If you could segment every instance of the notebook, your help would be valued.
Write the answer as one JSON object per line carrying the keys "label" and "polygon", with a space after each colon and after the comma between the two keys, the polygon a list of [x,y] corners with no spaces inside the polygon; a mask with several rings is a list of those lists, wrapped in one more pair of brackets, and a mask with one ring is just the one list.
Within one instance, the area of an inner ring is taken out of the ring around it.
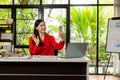
{"label": "notebook", "polygon": [[62,58],[80,58],[85,57],[85,54],[87,50],[88,43],[68,43],[66,50],[64,54],[66,55],[62,56]]}

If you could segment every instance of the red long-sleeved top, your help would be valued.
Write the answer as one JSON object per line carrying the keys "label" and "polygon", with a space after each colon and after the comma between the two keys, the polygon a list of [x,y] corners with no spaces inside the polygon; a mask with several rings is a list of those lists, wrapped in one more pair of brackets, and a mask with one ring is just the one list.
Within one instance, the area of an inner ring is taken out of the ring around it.
{"label": "red long-sleeved top", "polygon": [[65,43],[60,41],[59,43],[56,42],[54,37],[50,35],[46,34],[45,33],[44,40],[43,42],[40,38],[40,42],[39,46],[36,46],[35,42],[34,42],[32,37],[29,38],[29,51],[31,55],[54,55],[54,54],[53,50],[56,49],[57,50],[61,50],[63,48],[64,44]]}

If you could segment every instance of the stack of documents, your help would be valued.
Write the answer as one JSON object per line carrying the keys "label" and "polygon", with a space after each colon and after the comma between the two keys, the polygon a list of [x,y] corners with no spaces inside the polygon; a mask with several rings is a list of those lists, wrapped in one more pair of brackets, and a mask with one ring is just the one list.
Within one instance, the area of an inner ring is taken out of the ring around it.
{"label": "stack of documents", "polygon": [[47,59],[51,60],[55,60],[58,59],[57,56],[45,56],[35,55],[30,58],[32,59],[36,59],[45,60],[49,60]]}

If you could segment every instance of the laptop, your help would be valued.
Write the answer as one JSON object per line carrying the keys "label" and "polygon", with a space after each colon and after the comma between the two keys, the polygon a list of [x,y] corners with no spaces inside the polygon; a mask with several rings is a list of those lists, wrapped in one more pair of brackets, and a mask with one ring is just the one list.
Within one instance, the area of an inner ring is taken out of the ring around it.
{"label": "laptop", "polygon": [[66,50],[64,54],[66,55],[62,56],[62,58],[80,58],[85,57],[85,54],[87,50],[88,43],[68,43]]}

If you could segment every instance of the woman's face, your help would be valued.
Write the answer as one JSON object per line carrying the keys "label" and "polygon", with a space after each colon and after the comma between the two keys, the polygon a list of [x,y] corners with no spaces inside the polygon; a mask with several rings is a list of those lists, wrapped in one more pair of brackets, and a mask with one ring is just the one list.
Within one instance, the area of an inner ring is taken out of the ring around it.
{"label": "woman's face", "polygon": [[37,30],[41,33],[45,33],[46,31],[46,27],[44,22],[42,22],[36,27],[36,31]]}

